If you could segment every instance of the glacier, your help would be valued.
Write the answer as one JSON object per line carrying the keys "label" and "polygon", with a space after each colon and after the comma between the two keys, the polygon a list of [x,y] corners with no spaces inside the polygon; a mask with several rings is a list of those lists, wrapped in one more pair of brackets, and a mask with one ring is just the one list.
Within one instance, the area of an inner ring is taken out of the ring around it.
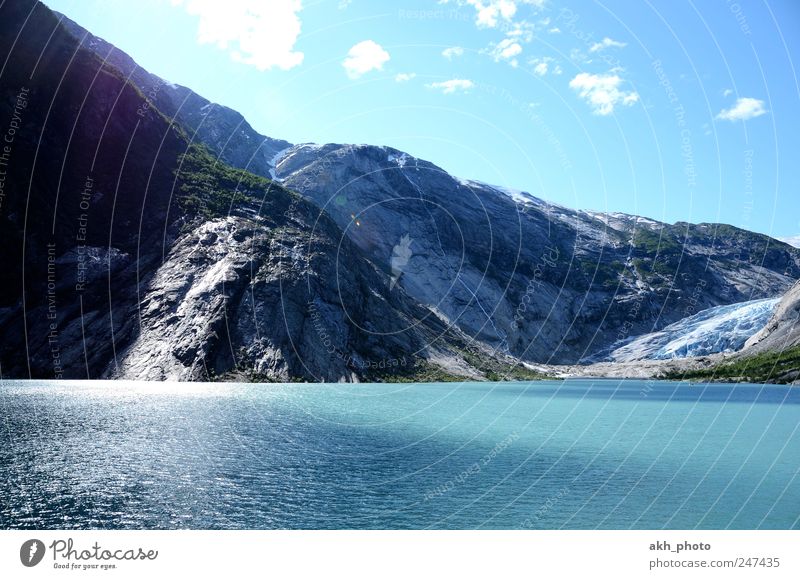
{"label": "glacier", "polygon": [[747,340],[767,324],[780,298],[768,298],[712,307],[673,323],[659,331],[621,340],[589,361],[627,362],[641,360],[664,360],[736,351],[742,348]]}

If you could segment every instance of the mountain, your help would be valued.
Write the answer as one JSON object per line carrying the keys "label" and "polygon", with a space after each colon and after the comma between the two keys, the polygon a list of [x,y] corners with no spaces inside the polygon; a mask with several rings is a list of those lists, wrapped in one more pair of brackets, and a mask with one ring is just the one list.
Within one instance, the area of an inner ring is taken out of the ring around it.
{"label": "mountain", "polygon": [[462,359],[469,351],[493,368],[510,368],[509,363],[477,351],[429,311],[403,294],[389,292],[390,278],[346,238],[334,222],[305,199],[268,179],[228,166],[191,139],[188,127],[166,115],[121,71],[89,49],[46,6],[29,0],[0,4],[0,53],[8,55],[0,89],[0,118],[14,119],[16,126],[11,151],[4,156],[0,238],[4,248],[0,302],[0,370],[5,377],[208,379],[226,376],[263,379],[348,380],[392,374],[446,376],[437,360],[468,376],[483,376]]}
{"label": "mountain", "polygon": [[330,215],[361,250],[388,269],[394,247],[407,236],[411,252],[398,283],[400,290],[439,312],[450,323],[481,342],[529,362],[559,364],[579,363],[621,339],[655,331],[706,308],[781,295],[800,274],[798,250],[768,237],[726,225],[677,223],[672,225],[630,215],[577,211],[547,202],[523,192],[455,178],[437,166],[391,148],[360,145],[297,145],[280,155],[275,171],[279,181],[309,198]]}
{"label": "mountain", "polygon": [[765,236],[722,224],[667,224],[641,217],[567,209],[523,192],[454,177],[435,165],[392,148],[366,145],[295,145],[258,134],[240,114],[148,73],[122,52],[34,0],[0,4],[0,53],[8,57],[0,81],[0,118],[13,119],[18,127],[10,154],[5,158],[0,237],[4,248],[0,302],[0,373],[7,377],[107,377],[141,379],[370,380],[533,377],[541,364],[582,364],[619,341],[658,330],[707,308],[782,295],[800,275],[800,250]]}

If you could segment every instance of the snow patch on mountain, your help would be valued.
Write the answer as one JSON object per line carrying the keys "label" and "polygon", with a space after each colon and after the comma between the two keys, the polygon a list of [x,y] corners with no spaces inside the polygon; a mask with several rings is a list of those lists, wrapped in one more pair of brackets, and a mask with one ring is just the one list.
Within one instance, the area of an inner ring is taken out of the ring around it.
{"label": "snow patch on mountain", "polygon": [[405,167],[408,161],[411,157],[405,153],[401,153],[400,155],[390,154],[388,155],[387,160],[388,162],[397,164],[401,168]]}
{"label": "snow patch on mountain", "polygon": [[281,160],[286,157],[289,153],[289,152],[295,147],[291,146],[280,150],[270,159],[269,164],[271,167],[269,171],[272,180],[280,180],[276,173],[277,168]]}
{"label": "snow patch on mountain", "polygon": [[776,238],[796,248],[800,248],[800,235],[796,235],[789,237],[781,237]]}

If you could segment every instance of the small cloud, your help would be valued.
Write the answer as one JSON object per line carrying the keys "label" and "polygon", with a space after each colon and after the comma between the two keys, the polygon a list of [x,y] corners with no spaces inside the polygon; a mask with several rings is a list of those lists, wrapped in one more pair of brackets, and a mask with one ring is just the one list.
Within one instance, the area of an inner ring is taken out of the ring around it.
{"label": "small cloud", "polygon": [[437,82],[426,85],[429,88],[439,90],[444,94],[451,94],[460,91],[466,91],[474,87],[474,83],[470,80],[464,79],[452,79],[445,81]]}
{"label": "small cloud", "polygon": [[548,28],[548,33],[552,34],[556,34],[561,33],[561,32],[560,28],[556,27],[554,27],[549,29]]}
{"label": "small cloud", "polygon": [[512,38],[506,38],[496,44],[492,43],[489,47],[486,52],[493,58],[495,62],[506,61],[514,67],[518,66],[518,62],[516,58],[523,50],[521,45]]}
{"label": "small cloud", "polygon": [[389,53],[378,44],[371,40],[365,40],[351,47],[342,65],[351,79],[356,79],[368,72],[374,70],[382,70],[383,65],[390,59]]}
{"label": "small cloud", "polygon": [[459,46],[455,46],[444,49],[441,54],[450,61],[454,58],[462,56],[464,53],[464,49]]}
{"label": "small cloud", "polygon": [[394,78],[395,82],[401,83],[410,81],[411,80],[416,77],[416,73],[398,73]]}
{"label": "small cloud", "polygon": [[745,97],[738,99],[732,108],[721,110],[715,119],[722,120],[734,121],[743,120],[748,120],[766,114],[767,110],[764,107],[764,101],[753,98]]}
{"label": "small cloud", "polygon": [[[495,28],[502,24],[509,24],[513,21],[519,6],[528,5],[538,8],[542,8],[547,0],[454,0],[460,5],[468,5],[474,7],[476,11],[476,25],[480,28]],[[441,3],[446,3],[450,0],[441,0]]]}
{"label": "small cloud", "polygon": [[505,27],[505,34],[507,38],[510,38],[520,42],[527,43],[531,42],[533,39],[535,29],[531,23],[524,21],[515,22],[509,26]]}
{"label": "small cloud", "polygon": [[293,50],[301,31],[300,12],[302,8],[301,0],[275,0],[268,2],[257,0],[239,0],[235,2],[211,2],[204,0],[172,0],[173,5],[180,6],[189,14],[199,17],[197,39],[198,44],[215,44],[219,49],[227,51],[233,60],[250,65],[262,71],[276,68],[288,70],[303,63],[304,53]]}
{"label": "small cloud", "polygon": [[337,6],[339,10],[344,10],[349,7],[352,2],[352,0],[339,0],[338,5],[339,6]]}
{"label": "small cloud", "polygon": [[726,89],[724,90],[723,91],[723,97],[727,97],[734,93],[733,92],[732,89]]}
{"label": "small cloud", "polygon": [[584,61],[586,57],[584,53],[580,49],[576,48],[572,48],[569,54],[569,58],[574,62],[580,62]]}
{"label": "small cloud", "polygon": [[583,72],[577,75],[570,81],[569,86],[579,94],[590,106],[595,114],[603,116],[611,114],[617,105],[630,106],[639,101],[639,95],[634,91],[627,91],[619,89],[623,81],[617,74],[591,74]]}
{"label": "small cloud", "polygon": [[604,37],[600,42],[595,43],[590,47],[589,52],[597,52],[606,48],[612,47],[617,48],[623,48],[628,45],[626,43],[614,40],[608,37]]}
{"label": "small cloud", "polygon": [[533,72],[540,76],[545,76],[549,72],[555,75],[559,75],[563,72],[560,66],[556,63],[554,58],[550,57],[533,58],[530,63],[533,67]]}

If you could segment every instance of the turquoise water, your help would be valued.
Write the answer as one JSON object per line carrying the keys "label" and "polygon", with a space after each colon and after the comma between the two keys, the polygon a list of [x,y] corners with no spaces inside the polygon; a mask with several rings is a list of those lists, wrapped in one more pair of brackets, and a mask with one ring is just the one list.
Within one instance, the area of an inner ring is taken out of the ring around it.
{"label": "turquoise water", "polygon": [[262,384],[150,384],[115,382],[1,382],[0,393],[0,528],[512,528],[800,528],[800,389],[780,386],[740,385],[692,385],[667,382],[576,380],[562,382],[434,384]]}

